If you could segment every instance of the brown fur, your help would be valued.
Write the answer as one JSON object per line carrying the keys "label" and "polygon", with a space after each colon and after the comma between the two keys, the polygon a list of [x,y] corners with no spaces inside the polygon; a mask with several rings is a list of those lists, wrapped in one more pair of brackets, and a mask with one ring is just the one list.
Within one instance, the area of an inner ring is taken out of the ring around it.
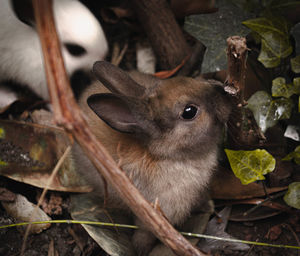
{"label": "brown fur", "polygon": [[[197,81],[191,78],[178,77],[162,81],[147,75],[135,72],[130,76],[145,89],[144,95],[139,95],[135,98],[134,91],[127,93],[131,96],[124,96],[129,87],[120,92],[108,86],[118,97],[124,97],[130,110],[138,124],[133,133],[117,131],[110,119],[110,113],[103,115],[99,113],[95,114],[87,104],[88,97],[96,93],[106,93],[110,92],[101,83],[95,84],[85,91],[80,100],[80,104],[95,134],[145,197],[152,203],[157,199],[165,215],[172,224],[180,224],[188,217],[192,209],[198,202],[202,195],[206,190],[217,162],[218,145],[223,124],[220,119],[226,119],[230,110],[230,104],[226,101],[225,96],[220,93],[210,84],[204,81]],[[82,174],[87,171],[87,179],[94,183],[95,187],[101,187],[102,182],[100,178],[95,179],[98,173],[77,147],[74,151],[74,158],[75,164]],[[142,229],[137,231],[133,238],[134,243],[140,254],[148,252],[154,240],[150,233]],[[194,120],[183,120],[180,115],[187,104],[194,104],[198,106],[198,114]],[[112,188],[109,186],[109,198],[111,203],[124,206]],[[110,76],[118,76],[121,71],[104,62],[105,68],[111,69]],[[112,82],[117,89],[122,86],[122,81]],[[98,74],[98,77],[105,76],[104,83],[111,79],[104,74]],[[108,108],[114,116],[114,108]],[[106,121],[106,123],[101,120],[98,115]]]}

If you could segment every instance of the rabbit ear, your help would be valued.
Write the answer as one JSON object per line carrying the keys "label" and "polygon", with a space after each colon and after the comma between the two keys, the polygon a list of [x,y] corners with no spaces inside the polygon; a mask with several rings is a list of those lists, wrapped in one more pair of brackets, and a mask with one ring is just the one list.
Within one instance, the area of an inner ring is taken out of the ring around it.
{"label": "rabbit ear", "polygon": [[137,132],[140,128],[132,111],[130,110],[129,105],[124,99],[113,94],[95,94],[90,96],[87,100],[87,102],[91,109],[105,122],[114,129],[121,132],[132,133]]}
{"label": "rabbit ear", "polygon": [[209,80],[208,82],[213,86],[214,90],[212,97],[213,101],[213,108],[215,111],[217,119],[222,123],[226,123],[227,122],[232,109],[232,97],[224,90],[224,86],[222,83],[215,81]]}
{"label": "rabbit ear", "polygon": [[99,81],[112,92],[118,94],[131,97],[135,97],[135,98],[143,96],[145,92],[145,88],[140,85],[133,80],[127,73],[115,66],[108,62],[102,61],[97,61],[93,67],[93,71]]}

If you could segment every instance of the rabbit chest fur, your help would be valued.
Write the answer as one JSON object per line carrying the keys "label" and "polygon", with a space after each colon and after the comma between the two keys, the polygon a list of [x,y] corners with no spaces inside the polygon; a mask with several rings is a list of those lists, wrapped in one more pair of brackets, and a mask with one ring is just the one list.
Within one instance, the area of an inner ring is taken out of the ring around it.
{"label": "rabbit chest fur", "polygon": [[[230,105],[221,88],[206,81],[198,81],[191,78],[179,77],[166,80],[162,80],[136,72],[128,74],[106,62],[97,62],[94,66],[94,73],[101,82],[90,87],[85,91],[80,100],[80,104],[93,131],[102,143],[148,201],[153,202],[157,200],[164,214],[172,224],[180,224],[187,218],[193,207],[200,203],[206,191],[217,162],[218,146],[224,125],[230,112]],[[101,192],[102,180],[92,165],[83,155],[78,148],[74,150],[74,159],[77,169]],[[139,252],[149,250],[149,244],[145,245],[145,231],[139,229],[134,236],[134,242]],[[121,205],[119,197],[109,186],[109,200],[112,204]],[[147,237],[147,241],[152,240]]]}

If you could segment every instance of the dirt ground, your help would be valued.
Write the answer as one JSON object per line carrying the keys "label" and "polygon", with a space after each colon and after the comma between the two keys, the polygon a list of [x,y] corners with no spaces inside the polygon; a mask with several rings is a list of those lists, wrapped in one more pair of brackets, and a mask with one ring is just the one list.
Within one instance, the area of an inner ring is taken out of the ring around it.
{"label": "dirt ground", "polygon": [[[87,233],[80,224],[52,224],[50,228],[38,234],[31,234],[26,241],[26,248],[24,256],[33,256],[37,255],[42,256],[54,255],[65,256],[78,256],[82,255],[91,256],[105,256],[107,255]],[[300,232],[299,214],[296,212],[293,214],[281,213],[275,216],[260,220],[239,222],[237,221],[229,221],[225,231],[229,234],[238,239],[285,245],[294,245],[299,246]],[[20,254],[24,237],[24,228],[19,227],[17,228],[10,228],[0,229],[0,255],[11,256],[21,255]],[[290,256],[299,255],[300,251],[293,249],[289,249],[250,245],[249,249],[245,251],[232,250],[229,246],[221,250],[211,252],[211,255],[219,256],[220,255],[235,255],[240,256],[244,255],[255,256],[284,255]],[[36,204],[36,195],[40,193],[40,189],[1,177],[0,182],[1,186],[8,188],[14,192],[21,193]],[[71,219],[68,209],[69,205],[69,197],[67,193],[55,193],[61,196],[63,200],[61,204],[62,209],[61,214],[50,216],[54,219]],[[8,216],[3,207],[0,205],[0,225],[5,225],[17,222],[12,217]]]}

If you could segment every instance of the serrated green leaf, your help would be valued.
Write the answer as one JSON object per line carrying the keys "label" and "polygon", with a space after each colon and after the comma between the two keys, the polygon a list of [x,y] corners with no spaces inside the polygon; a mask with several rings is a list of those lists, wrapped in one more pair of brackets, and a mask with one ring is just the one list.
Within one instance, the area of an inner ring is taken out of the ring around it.
{"label": "serrated green leaf", "polygon": [[262,132],[264,132],[270,127],[274,126],[279,120],[284,119],[289,119],[292,111],[293,103],[291,99],[281,98],[273,100],[271,96],[267,92],[263,91],[258,91],[252,95],[248,101],[247,107],[252,111],[255,119]]}
{"label": "serrated green leaf", "polygon": [[[294,87],[295,85],[296,94],[299,95],[300,95],[300,77],[296,77],[298,78],[294,78],[293,81]],[[300,112],[300,96],[299,96],[298,103],[298,112]]]}
{"label": "serrated green leaf", "polygon": [[281,34],[277,33],[278,34],[270,33],[266,33],[263,38],[266,46],[270,52],[272,52],[276,57],[281,58],[285,58],[289,56],[292,52],[293,50],[288,34],[284,38]]}
{"label": "serrated green leaf", "polygon": [[294,154],[293,153],[295,152],[292,152],[290,153],[283,158],[282,157],[282,161],[291,161],[293,158]]}
{"label": "serrated green leaf", "polygon": [[288,205],[297,209],[300,209],[300,182],[293,182],[288,186],[288,190],[284,197],[284,200]]}
{"label": "serrated green leaf", "polygon": [[198,14],[200,15],[191,15],[185,18],[184,29],[189,33],[202,42],[207,47],[202,66],[202,72],[204,73],[222,70],[227,68],[227,60],[226,51],[227,47],[226,40],[229,37],[234,35],[245,36],[250,32],[248,28],[242,26],[242,21],[254,17],[254,15],[247,12],[233,4],[231,0],[217,0],[216,4],[218,8],[218,12],[212,13],[208,15]]}
{"label": "serrated green leaf", "polygon": [[286,82],[285,78],[281,77],[276,77],[272,82],[272,96],[275,97],[282,97],[289,98],[294,94],[296,93],[296,86],[293,85],[295,84],[286,84]]}
{"label": "serrated green leaf", "polygon": [[279,65],[281,58],[275,55],[274,54],[267,45],[264,39],[262,39],[261,42],[261,50],[259,56],[258,55],[258,60],[267,68],[273,68]]}
{"label": "serrated green leaf", "polygon": [[290,27],[284,18],[278,16],[274,17],[264,17],[248,20],[242,23],[260,36],[262,40],[261,51],[258,60],[264,64],[264,66],[268,68],[275,67],[280,64],[280,59],[289,56],[292,52],[293,49],[289,37]]}
{"label": "serrated green leaf", "polygon": [[237,178],[239,178],[244,185],[245,185],[258,180],[263,180],[265,179],[263,175],[273,171],[275,167],[276,162],[272,155],[265,150],[258,149],[251,151],[237,151],[225,149],[226,154],[233,172]]}
{"label": "serrated green leaf", "polygon": [[292,57],[290,61],[291,63],[291,68],[294,73],[300,73],[300,55],[297,56],[293,58]]}
{"label": "serrated green leaf", "polygon": [[293,80],[293,84],[295,88],[295,94],[300,95],[300,77],[295,78]]}
{"label": "serrated green leaf", "polygon": [[281,160],[286,161],[290,161],[294,159],[294,160],[296,164],[300,165],[300,146],[297,146],[294,151],[290,153]]}
{"label": "serrated green leaf", "polygon": [[271,19],[264,17],[260,17],[258,18],[252,19],[244,21],[243,20],[243,24],[260,35],[263,39],[266,35],[272,34],[270,33],[280,34],[280,35],[285,37],[287,35],[286,34],[285,30],[286,26],[281,26],[279,23],[279,29],[275,24],[275,19]]}

